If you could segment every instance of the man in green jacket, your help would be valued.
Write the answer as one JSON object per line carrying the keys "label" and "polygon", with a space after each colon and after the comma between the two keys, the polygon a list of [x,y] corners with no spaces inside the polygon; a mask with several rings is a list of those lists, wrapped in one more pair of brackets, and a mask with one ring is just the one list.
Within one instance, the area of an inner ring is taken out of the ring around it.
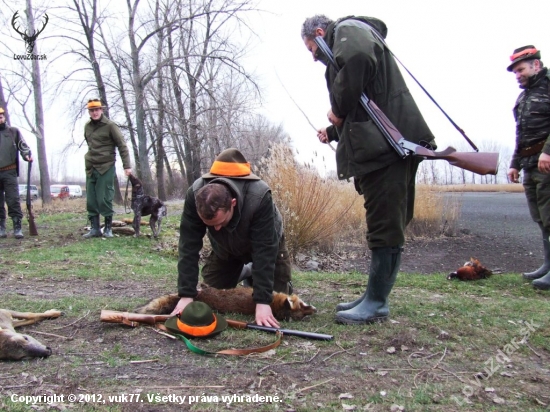
{"label": "man in green jacket", "polygon": [[[347,324],[366,323],[386,320],[389,314],[388,297],[396,279],[405,238],[404,231],[413,216],[415,191],[415,178],[419,163],[418,159],[411,156],[401,159],[386,140],[360,104],[360,97],[363,92],[377,105],[408,140],[435,149],[434,138],[415,103],[398,68],[395,60],[380,38],[385,38],[388,30],[383,22],[375,18],[351,16],[334,21],[323,15],[316,15],[303,22],[301,35],[305,45],[315,60],[320,60],[327,65],[325,76],[329,93],[331,107],[328,113],[328,119],[332,126],[318,130],[318,138],[323,143],[338,141],[336,156],[338,177],[343,180],[353,177],[357,191],[364,196],[367,222],[367,241],[372,253],[368,284],[362,296],[354,302],[342,303],[337,306],[336,322]],[[329,64],[318,48],[314,40],[318,35],[323,38],[331,50],[340,68],[339,72]]]}
{"label": "man in green jacket", "polygon": [[8,207],[8,214],[12,219],[15,239],[22,239],[24,236],[22,232],[22,221],[23,213],[21,209],[18,182],[17,178],[19,174],[18,151],[24,160],[28,162],[32,161],[29,148],[18,129],[7,125],[4,109],[0,107],[0,238],[6,238],[6,211],[4,207],[5,202]]}
{"label": "man in green jacket", "polygon": [[116,156],[115,147],[121,156],[126,177],[131,174],[131,168],[129,152],[121,132],[116,124],[104,116],[103,111],[104,107],[99,99],[90,99],[87,104],[87,108],[90,115],[90,121],[86,123],[84,130],[85,139],[88,145],[88,151],[85,156],[86,184],[87,209],[88,217],[91,223],[91,230],[82,237],[89,238],[102,236],[100,225],[100,215],[105,217],[104,237],[113,237],[112,230],[112,217],[114,213],[113,207],[115,166]]}
{"label": "man in green jacket", "polygon": [[178,274],[178,293],[181,298],[172,314],[180,313],[193,299],[197,294],[199,254],[203,246],[203,239],[206,232],[213,250],[206,260],[202,272],[205,283],[219,289],[235,288],[242,278],[243,271],[251,270],[253,285],[253,299],[256,304],[255,320],[258,325],[279,327],[279,323],[274,317],[270,306],[273,291],[290,293],[291,267],[283,231],[282,217],[274,203],[268,185],[251,171],[250,165],[237,149],[226,149],[217,157],[208,173],[197,179],[187,192],[180,227]]}

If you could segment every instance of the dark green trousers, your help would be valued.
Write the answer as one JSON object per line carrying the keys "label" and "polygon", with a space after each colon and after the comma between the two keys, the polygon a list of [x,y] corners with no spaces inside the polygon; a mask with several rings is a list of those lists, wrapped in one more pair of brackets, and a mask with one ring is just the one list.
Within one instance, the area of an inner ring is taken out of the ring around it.
{"label": "dark green trousers", "polygon": [[524,170],[523,184],[531,217],[541,228],[547,232],[550,232],[550,174],[541,173],[536,167],[528,170]]}
{"label": "dark green trousers", "polygon": [[114,192],[114,184],[115,168],[113,165],[105,174],[101,175],[96,169],[92,169],[92,175],[87,175],[86,182],[86,193],[88,218],[90,219],[95,216],[101,215],[108,218],[114,214],[113,206]]}
{"label": "dark green trousers", "polygon": [[[251,262],[251,258],[246,256],[235,257],[229,260],[222,260],[212,252],[207,258],[201,273],[205,283],[218,289],[230,289],[236,287],[242,270],[244,265]],[[279,292],[288,293],[288,282],[291,281],[291,263],[289,253],[286,246],[284,234],[279,243],[279,247],[275,264],[273,290]]]}
{"label": "dark green trousers", "polygon": [[6,220],[6,211],[4,205],[6,202],[8,209],[8,213],[9,217],[23,219],[23,213],[20,204],[18,181],[16,169],[11,169],[13,170],[0,171],[0,220]]}
{"label": "dark green trousers", "polygon": [[397,161],[388,166],[365,175],[354,178],[356,188],[364,197],[364,206],[366,210],[367,234],[367,240],[369,249],[380,247],[388,247],[403,246],[405,241],[405,228],[412,219],[414,214],[415,188],[415,179],[420,160],[409,155],[407,158]]}

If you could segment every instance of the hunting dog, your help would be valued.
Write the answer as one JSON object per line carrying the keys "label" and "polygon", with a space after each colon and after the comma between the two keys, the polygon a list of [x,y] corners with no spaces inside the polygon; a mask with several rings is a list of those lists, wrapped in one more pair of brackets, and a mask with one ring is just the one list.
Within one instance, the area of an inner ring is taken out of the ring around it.
{"label": "hunting dog", "polygon": [[17,327],[33,324],[41,320],[51,318],[56,318],[62,315],[61,311],[51,310],[41,313],[19,312],[4,309],[0,309],[0,360],[26,360],[38,357],[47,357],[51,355],[52,350],[29,335],[22,334],[15,331]]}
{"label": "hunting dog", "polygon": [[163,217],[165,217],[167,213],[166,207],[160,199],[144,194],[142,183],[138,178],[130,174],[129,179],[132,185],[132,193],[131,208],[134,213],[133,227],[135,232],[135,236],[139,237],[140,233],[141,219],[142,216],[150,216],[149,224],[151,228],[154,238],[157,238],[160,232],[160,228]]}
{"label": "hunting dog", "polygon": [[[221,313],[238,313],[248,315],[254,315],[256,305],[252,297],[253,288],[243,287],[239,287],[225,290],[217,289],[201,283],[197,295],[194,300],[203,302],[208,304],[212,309]],[[300,320],[309,315],[316,313],[317,309],[301,300],[296,294],[288,295],[281,293],[273,292],[273,300],[270,305],[275,318],[279,320]],[[180,298],[177,294],[169,294],[154,299],[143,306],[136,308],[133,312],[144,314],[170,314],[177,304]]]}

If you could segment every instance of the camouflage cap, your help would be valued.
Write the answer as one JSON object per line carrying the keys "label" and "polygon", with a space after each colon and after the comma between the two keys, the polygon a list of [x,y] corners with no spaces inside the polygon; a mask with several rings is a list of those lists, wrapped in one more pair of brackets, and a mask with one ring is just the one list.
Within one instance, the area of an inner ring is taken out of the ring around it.
{"label": "camouflage cap", "polygon": [[512,63],[506,69],[510,72],[513,70],[513,66],[518,63],[525,60],[541,59],[541,55],[540,51],[536,49],[534,45],[528,45],[515,49],[510,59]]}

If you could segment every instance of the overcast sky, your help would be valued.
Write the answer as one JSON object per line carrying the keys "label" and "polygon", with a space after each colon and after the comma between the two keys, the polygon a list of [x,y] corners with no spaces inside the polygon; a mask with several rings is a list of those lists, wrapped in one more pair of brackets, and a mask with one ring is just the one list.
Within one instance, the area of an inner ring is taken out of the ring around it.
{"label": "overcast sky", "polygon": [[[257,37],[252,39],[254,45],[246,61],[246,67],[254,73],[264,91],[261,111],[274,122],[281,123],[292,138],[299,157],[304,163],[313,160],[319,169],[335,170],[334,151],[317,141],[316,134],[284,90],[282,83],[316,127],[327,126],[326,115],[329,105],[322,64],[313,62],[300,37],[301,25],[306,17],[322,13],[334,19],[349,15],[373,16],[383,20],[388,28],[387,43],[400,60],[408,67],[453,119],[482,150],[490,146],[513,148],[515,136],[511,109],[520,91],[513,75],[506,71],[510,56],[515,48],[529,44],[535,45],[542,53],[542,60],[550,62],[550,36],[549,32],[550,0],[532,0],[524,3],[510,0],[342,0],[338,1],[304,0],[259,0],[258,6],[264,12],[248,14],[247,19]],[[469,150],[466,142],[406,74],[405,78],[441,149],[451,144],[462,150]],[[47,151],[54,155],[69,142],[71,129],[62,125],[59,112],[54,116],[51,109],[46,120]],[[9,2],[9,7],[24,14],[25,0]],[[82,141],[82,126],[89,116],[83,111],[82,124],[76,127],[75,140]],[[69,176],[83,166],[80,161],[69,166]],[[25,135],[31,146],[35,147],[34,137],[27,131]],[[15,36],[16,47],[23,48],[23,41]],[[73,158],[81,160],[84,152],[83,147]],[[47,107],[63,107],[57,103],[45,102]],[[22,121],[11,119],[14,126],[24,126]],[[54,13],[50,13],[50,20],[55,19]],[[54,49],[45,45],[41,49]]]}
{"label": "overcast sky", "polygon": [[[335,169],[334,153],[325,145],[319,143],[313,130],[281,86],[279,78],[316,127],[327,126],[326,115],[329,105],[324,76],[324,66],[319,62],[314,62],[301,41],[300,30],[304,19],[315,14],[324,14],[333,19],[351,15],[373,16],[383,20],[388,28],[387,44],[432,95],[449,115],[481,149],[495,141],[498,146],[513,148],[515,136],[512,108],[520,91],[513,75],[506,70],[513,49],[529,44],[535,45],[542,53],[542,60],[550,62],[550,0],[534,0],[527,2],[507,0],[375,0],[306,1],[286,0],[263,0],[259,6],[268,12],[254,20],[255,30],[262,41],[250,60],[265,87],[264,111],[272,120],[282,122],[293,139],[302,159],[325,159],[323,167]],[[418,88],[406,73],[402,70],[412,92],[435,136],[440,149],[452,144],[468,151],[465,140]]]}

